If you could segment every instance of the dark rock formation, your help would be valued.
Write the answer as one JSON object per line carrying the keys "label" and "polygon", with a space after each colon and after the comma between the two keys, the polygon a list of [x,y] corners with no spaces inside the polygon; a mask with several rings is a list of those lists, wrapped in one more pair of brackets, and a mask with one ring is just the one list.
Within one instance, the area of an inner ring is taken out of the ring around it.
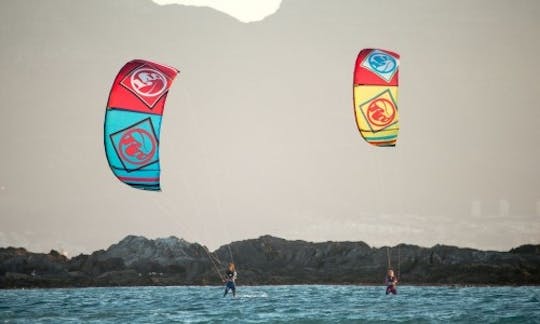
{"label": "dark rock formation", "polygon": [[393,268],[399,273],[402,283],[411,284],[473,284],[506,285],[540,284],[540,245],[524,245],[506,252],[484,251],[440,245],[429,248],[403,244],[393,247],[374,248],[363,242],[329,242],[315,243],[303,241],[290,241],[270,236],[230,243],[211,253],[203,246],[174,237],[152,240],[139,236],[128,236],[118,243],[88,255],[83,254],[69,259],[53,250],[48,254],[27,252],[24,248],[0,248],[0,288],[35,287],[127,286],[134,285],[176,285],[221,284],[217,271],[222,272],[232,256],[238,267],[240,284],[380,284],[387,268],[389,251]]}

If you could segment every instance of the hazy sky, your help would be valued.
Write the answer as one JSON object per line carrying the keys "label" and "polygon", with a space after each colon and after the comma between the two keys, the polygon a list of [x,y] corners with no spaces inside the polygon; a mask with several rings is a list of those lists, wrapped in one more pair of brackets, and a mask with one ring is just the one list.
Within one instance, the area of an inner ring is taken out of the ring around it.
{"label": "hazy sky", "polygon": [[[361,240],[376,246],[403,242],[429,246],[438,243],[498,250],[540,241],[540,110],[538,105],[540,60],[540,2],[533,0],[516,1],[488,0],[400,0],[287,0],[270,2],[252,18],[220,8],[218,12],[206,6],[159,5],[150,0],[86,1],[54,0],[0,1],[0,83],[0,149],[0,246],[23,246],[35,251],[63,249],[71,254],[105,248],[131,233],[152,238],[173,235],[215,247],[224,243],[269,234],[289,239],[324,240]],[[182,70],[171,89],[164,115],[161,137],[162,193],[134,190],[116,180],[106,162],[103,146],[103,121],[108,93],[115,75],[125,62],[134,58],[150,59]],[[357,52],[372,46],[397,51],[401,56],[399,108],[401,128],[397,148],[374,148],[363,141],[356,128],[352,104],[352,73]],[[272,15],[272,5],[280,7]]]}

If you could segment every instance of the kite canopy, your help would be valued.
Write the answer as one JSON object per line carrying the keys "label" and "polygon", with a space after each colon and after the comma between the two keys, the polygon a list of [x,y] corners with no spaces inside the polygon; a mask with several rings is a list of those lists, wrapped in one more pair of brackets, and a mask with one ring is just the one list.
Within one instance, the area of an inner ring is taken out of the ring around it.
{"label": "kite canopy", "polygon": [[159,145],[161,121],[168,91],[179,71],[175,68],[148,61],[137,59],[126,63],[119,72],[115,79],[110,92],[107,104],[104,126],[104,138],[105,152],[110,168],[119,180],[135,188],[156,191],[160,191],[160,178]]}
{"label": "kite canopy", "polygon": [[363,138],[369,143],[376,146],[395,146],[397,140],[399,128],[399,118],[397,101],[398,97],[399,55],[390,51],[378,49],[362,49],[357,57],[354,73],[353,95],[354,99],[354,108],[357,126]]}

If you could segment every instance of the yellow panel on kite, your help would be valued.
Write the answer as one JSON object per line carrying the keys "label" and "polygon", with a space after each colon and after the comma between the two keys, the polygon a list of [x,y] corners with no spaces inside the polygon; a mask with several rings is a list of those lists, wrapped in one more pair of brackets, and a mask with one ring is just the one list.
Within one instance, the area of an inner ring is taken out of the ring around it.
{"label": "yellow panel on kite", "polygon": [[398,136],[399,129],[398,96],[399,58],[398,54],[390,51],[375,49],[364,49],[359,54],[356,61],[354,76],[353,94],[354,100],[354,111],[358,128],[363,138],[369,143],[376,146],[395,146]]}
{"label": "yellow panel on kite", "polygon": [[399,128],[399,113],[397,107],[397,103],[398,91],[397,86],[379,86],[359,85],[354,87],[354,101],[356,121],[359,130],[363,138],[371,144],[378,146],[395,146],[397,140]]}

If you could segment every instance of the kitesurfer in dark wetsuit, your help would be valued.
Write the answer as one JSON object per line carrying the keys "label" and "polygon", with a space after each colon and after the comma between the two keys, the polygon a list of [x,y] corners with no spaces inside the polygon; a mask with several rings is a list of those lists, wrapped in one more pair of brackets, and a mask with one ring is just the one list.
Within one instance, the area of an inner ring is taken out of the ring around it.
{"label": "kitesurfer in dark wetsuit", "polygon": [[225,291],[223,296],[225,297],[227,294],[229,290],[231,290],[234,298],[235,296],[236,290],[235,285],[235,281],[237,277],[237,274],[234,263],[230,262],[232,263],[229,263],[228,268],[225,274],[225,277],[224,282],[226,282],[226,284]]}
{"label": "kitesurfer in dark wetsuit", "polygon": [[385,278],[386,292],[387,295],[391,293],[395,295],[397,292],[396,286],[398,282],[397,277],[396,278],[392,269],[389,269]]}

